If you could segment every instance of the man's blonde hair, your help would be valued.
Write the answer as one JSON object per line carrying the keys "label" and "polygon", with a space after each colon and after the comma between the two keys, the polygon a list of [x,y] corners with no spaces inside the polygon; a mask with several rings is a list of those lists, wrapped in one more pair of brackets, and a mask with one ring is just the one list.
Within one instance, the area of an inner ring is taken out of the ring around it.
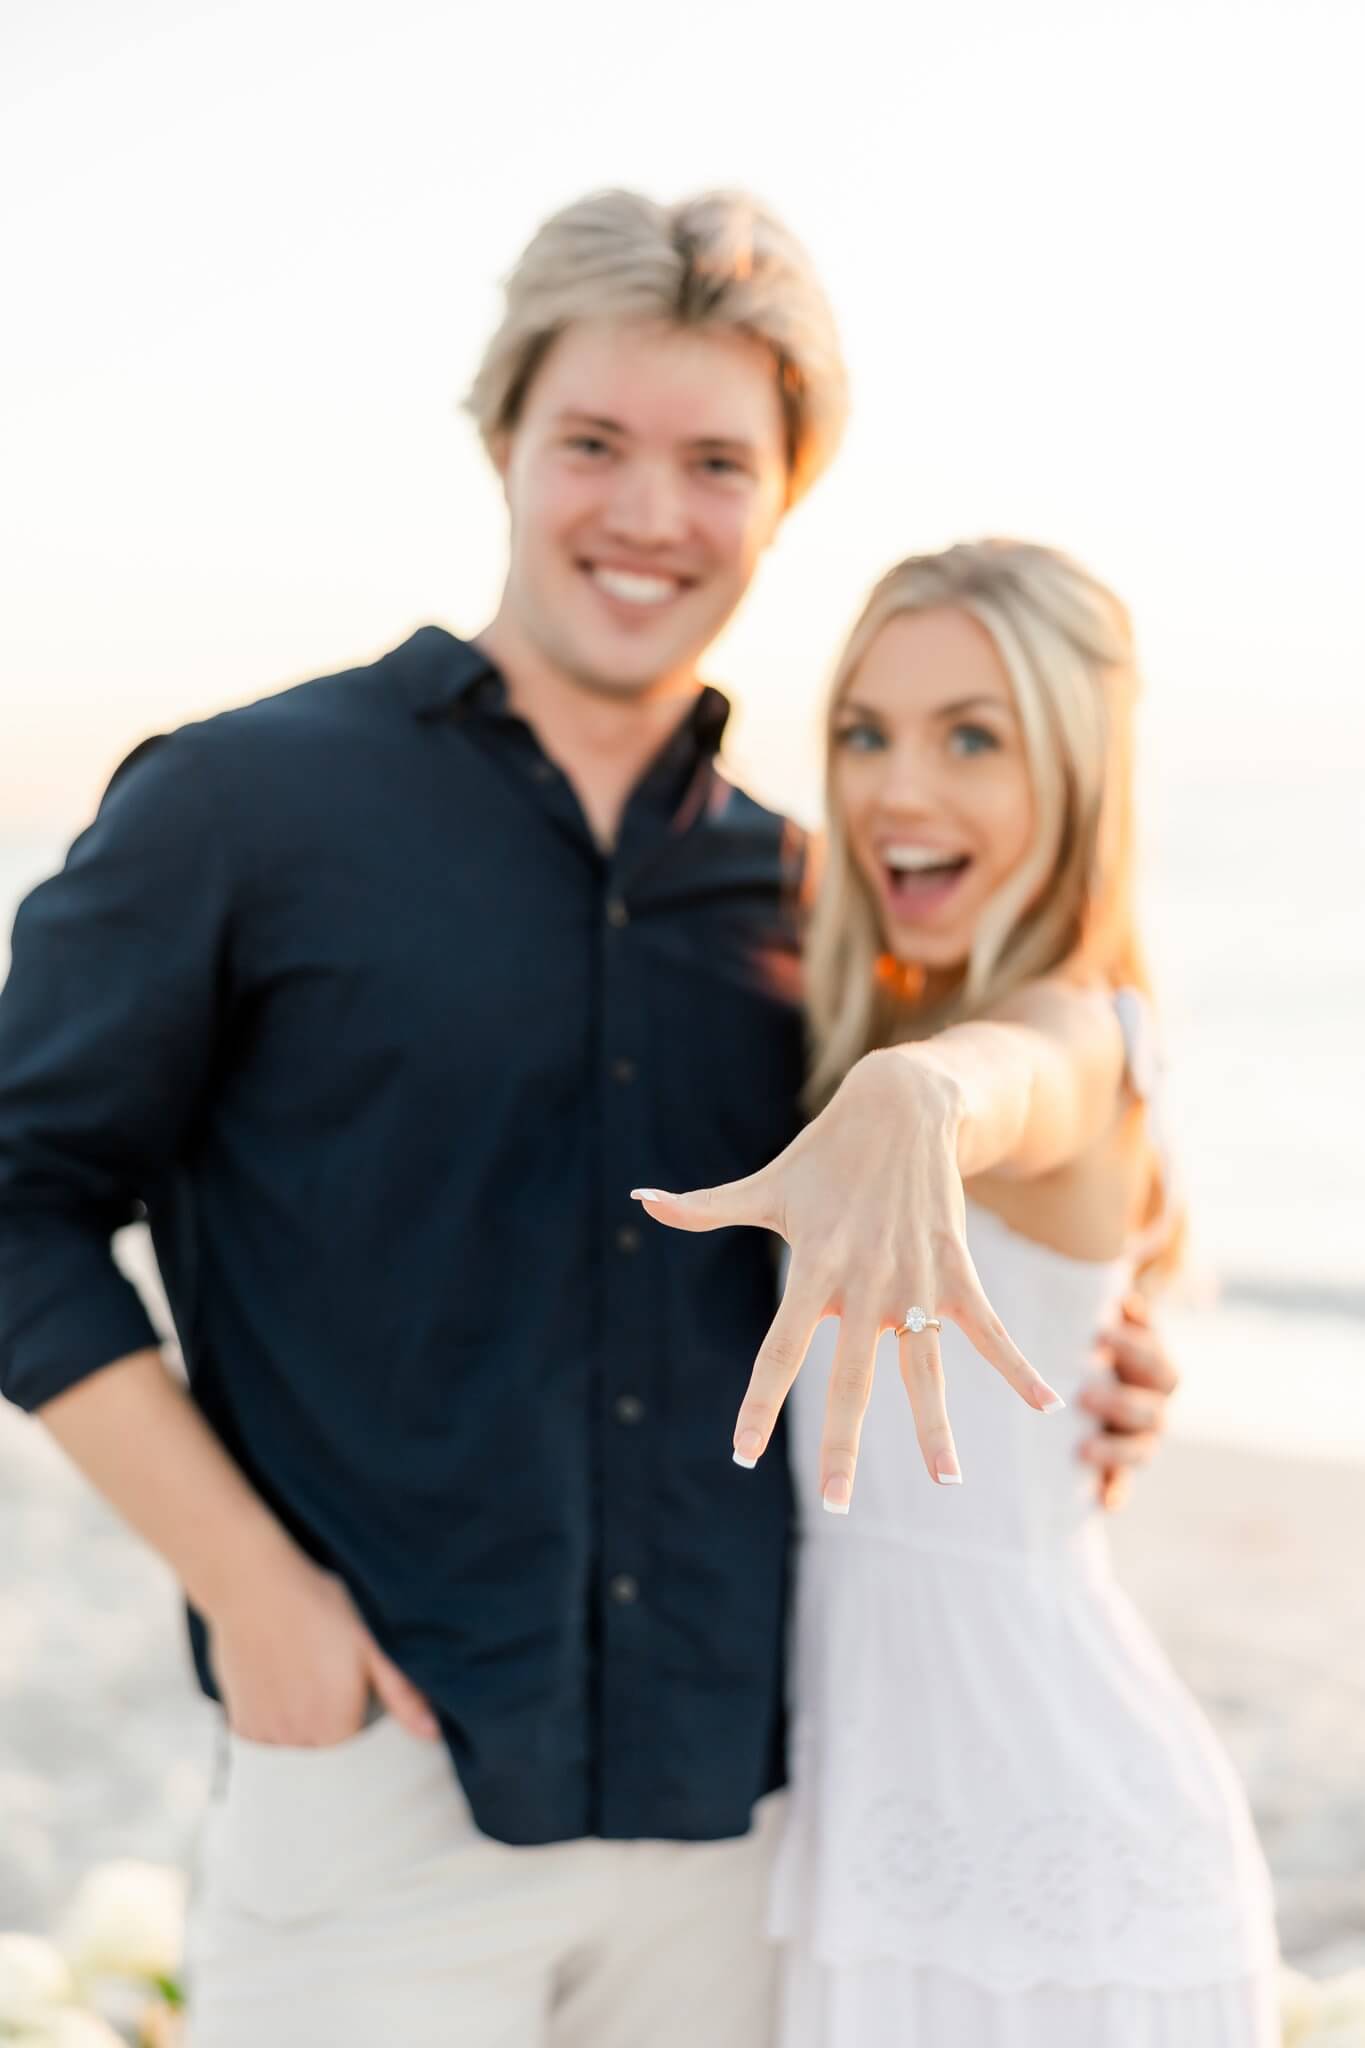
{"label": "man's blonde hair", "polygon": [[788,504],[793,503],[830,463],[841,437],[847,412],[847,377],[832,312],[807,253],[783,225],[753,198],[728,191],[701,195],[667,207],[624,189],[589,195],[556,213],[540,227],[505,283],[505,313],[485,352],[466,403],[490,452],[515,424],[533,379],[553,341],[572,323],[587,320],[657,321],[743,333],[765,344],[773,353],[787,430]]}

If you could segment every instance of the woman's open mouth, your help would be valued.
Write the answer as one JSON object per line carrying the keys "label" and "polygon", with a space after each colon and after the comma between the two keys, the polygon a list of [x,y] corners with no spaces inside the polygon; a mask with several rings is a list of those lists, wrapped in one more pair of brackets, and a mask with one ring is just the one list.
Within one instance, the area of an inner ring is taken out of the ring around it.
{"label": "woman's open mouth", "polygon": [[913,922],[934,914],[951,898],[972,864],[971,856],[934,848],[900,845],[883,848],[880,857],[884,890],[891,913],[898,921]]}

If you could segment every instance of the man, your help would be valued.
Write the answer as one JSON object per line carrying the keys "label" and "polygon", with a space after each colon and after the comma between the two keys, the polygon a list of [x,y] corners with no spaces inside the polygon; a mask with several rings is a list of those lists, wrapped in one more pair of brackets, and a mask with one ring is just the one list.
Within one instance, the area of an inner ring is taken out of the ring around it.
{"label": "man", "polygon": [[[226,1769],[207,1822],[191,1955],[195,2048],[402,2041],[405,2048],[763,2042],[771,1993],[761,1931],[770,1792],[782,1782],[781,1638],[789,1499],[782,1455],[738,1473],[728,1443],[746,1372],[773,1318],[773,1259],[758,1231],[689,1236],[641,1228],[634,1183],[704,1189],[754,1173],[795,1133],[802,1052],[794,967],[800,836],[722,780],[714,763],[727,708],[696,672],[792,503],[834,453],[845,388],[833,321],[804,254],[761,209],[724,197],[663,209],[620,192],[587,199],[548,222],[522,257],[470,402],[506,488],[511,553],[498,615],[474,644],[428,627],[373,666],[313,682],[146,745],[125,764],[65,869],[22,908],[0,1020],[0,1365],[5,1393],[37,1414],[186,1586],[200,1680],[225,1706]],[[828,1112],[798,1162],[810,1212],[850,1231],[847,1288],[874,1323],[894,1282],[857,1251],[887,1180],[859,1140],[860,1202],[838,1183],[850,1126]],[[140,1212],[148,1215],[189,1372],[189,1397],[166,1373],[142,1308],[108,1260],[110,1232]],[[1116,1388],[1108,1470],[1146,1450],[1167,1369],[1139,1332],[1113,1334],[1134,1387]],[[1001,1334],[993,1363],[1037,1382]]]}

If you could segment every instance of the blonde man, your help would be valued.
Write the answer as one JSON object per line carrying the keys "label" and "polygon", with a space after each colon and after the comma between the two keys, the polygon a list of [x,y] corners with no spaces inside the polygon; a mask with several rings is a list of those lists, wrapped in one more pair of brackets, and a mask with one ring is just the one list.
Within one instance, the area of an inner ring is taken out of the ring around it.
{"label": "blonde man", "polygon": [[[762,2043],[769,2027],[770,1971],[761,1936],[771,1793],[783,1780],[781,1647],[790,1495],[781,1457],[737,1472],[727,1445],[749,1363],[773,1347],[774,1266],[755,1232],[683,1239],[644,1228],[629,1191],[642,1178],[701,1188],[755,1174],[755,1202],[778,1201],[799,1259],[826,1246],[856,1345],[886,1312],[897,1277],[876,1263],[898,1195],[897,1105],[879,1070],[843,1093],[790,1155],[804,1064],[794,971],[800,836],[725,781],[715,761],[728,707],[696,672],[792,503],[834,454],[845,412],[844,374],[831,313],[802,249],[751,200],[715,195],[670,208],[607,192],[557,214],[524,252],[470,402],[505,486],[511,544],[502,604],[474,643],[429,626],[372,666],[315,681],[147,745],[127,762],[65,869],[21,910],[0,1021],[0,1365],[5,1393],[35,1412],[185,1584],[200,1680],[224,1704],[224,1766],[207,1825],[192,1936],[193,2048],[403,2043],[405,2048],[641,2048]],[[146,1210],[189,1367],[189,1399],[165,1371],[144,1313],[108,1259],[109,1232]],[[993,1328],[982,1343],[1030,1400],[1043,1383]]]}

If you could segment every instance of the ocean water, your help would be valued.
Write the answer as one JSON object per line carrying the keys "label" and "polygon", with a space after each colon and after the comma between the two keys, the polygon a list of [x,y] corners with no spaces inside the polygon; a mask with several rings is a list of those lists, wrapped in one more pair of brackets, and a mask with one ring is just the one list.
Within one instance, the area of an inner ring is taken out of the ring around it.
{"label": "ocean water", "polygon": [[[1145,919],[1160,993],[1169,1060],[1168,1117],[1191,1207],[1194,1251],[1190,1275],[1162,1318],[1185,1382],[1172,1419],[1176,1433],[1234,1444],[1365,1461],[1365,1064],[1365,914],[1360,803],[1347,768],[1306,792],[1269,772],[1230,777],[1186,766],[1149,791],[1145,811]],[[61,841],[0,839],[0,973],[6,965],[13,910],[22,894],[62,860]]]}
{"label": "ocean water", "polygon": [[1171,774],[1151,792],[1146,825],[1145,917],[1169,1041],[1173,1127],[1185,1163],[1199,1235],[1229,1285],[1258,1299],[1283,1283],[1296,1313],[1305,1307],[1305,1288],[1365,1312],[1365,1095],[1360,1085],[1365,1013],[1365,818],[1352,760],[1303,783],[1263,758],[1257,769],[1232,777]]}

